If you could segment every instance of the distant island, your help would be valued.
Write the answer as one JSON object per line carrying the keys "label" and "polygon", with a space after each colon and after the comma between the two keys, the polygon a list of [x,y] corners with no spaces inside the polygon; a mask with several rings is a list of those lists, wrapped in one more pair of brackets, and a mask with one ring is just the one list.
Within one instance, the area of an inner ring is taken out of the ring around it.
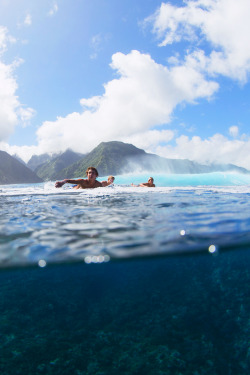
{"label": "distant island", "polygon": [[26,165],[4,151],[0,151],[0,184],[31,183],[46,181],[53,181],[65,178],[76,178],[85,176],[85,172],[88,166],[95,166],[99,172],[99,176],[118,175],[135,172],[140,173],[144,172],[152,174],[155,173],[178,174],[195,174],[217,172],[227,172],[250,173],[247,169],[231,164],[219,164],[205,165],[185,159],[169,159],[153,154],[147,153],[131,144],[115,141],[101,143],[89,153],[83,154],[77,153],[71,150],[67,150],[59,154],[53,155],[46,154],[38,155],[33,155]]}

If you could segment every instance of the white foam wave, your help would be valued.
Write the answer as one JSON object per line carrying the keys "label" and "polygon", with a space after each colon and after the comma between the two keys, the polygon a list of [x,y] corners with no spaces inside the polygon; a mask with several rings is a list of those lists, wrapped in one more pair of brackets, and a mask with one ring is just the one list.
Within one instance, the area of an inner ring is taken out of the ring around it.
{"label": "white foam wave", "polygon": [[246,174],[228,173],[217,172],[213,173],[191,175],[161,174],[154,175],[156,188],[133,187],[130,183],[138,184],[141,182],[146,182],[149,176],[144,174],[138,175],[133,174],[116,176],[115,185],[103,188],[80,190],[72,189],[71,185],[67,184],[58,189],[54,187],[54,182],[47,182],[36,184],[4,185],[0,186],[0,196],[37,195],[68,194],[83,195],[99,197],[118,194],[119,193],[136,193],[140,194],[151,193],[168,193],[174,190],[179,191],[194,191],[198,194],[207,191],[217,193],[246,194],[250,194],[250,175]]}

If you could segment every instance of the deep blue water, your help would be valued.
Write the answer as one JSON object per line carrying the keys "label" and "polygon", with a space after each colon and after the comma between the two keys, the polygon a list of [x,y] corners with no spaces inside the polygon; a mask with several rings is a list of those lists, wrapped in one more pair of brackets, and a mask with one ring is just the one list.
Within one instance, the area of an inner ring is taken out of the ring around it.
{"label": "deep blue water", "polygon": [[213,174],[188,176],[154,176],[157,189],[133,188],[129,183],[146,181],[149,176],[117,176],[114,187],[75,191],[66,186],[62,189],[55,189],[52,183],[32,185],[16,185],[0,186],[1,216],[0,221],[0,261],[2,269],[0,273],[0,368],[1,374],[57,374],[94,375],[139,374],[159,375],[248,374],[250,367],[250,296],[249,292],[250,268],[250,181],[247,175]]}

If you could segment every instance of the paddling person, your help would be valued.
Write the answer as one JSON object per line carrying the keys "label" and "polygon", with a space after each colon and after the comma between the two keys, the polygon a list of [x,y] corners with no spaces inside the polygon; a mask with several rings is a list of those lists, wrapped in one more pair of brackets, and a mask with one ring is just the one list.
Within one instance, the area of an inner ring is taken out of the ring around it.
{"label": "paddling person", "polygon": [[141,187],[155,187],[154,181],[153,177],[151,177],[147,180],[149,181],[145,183],[141,183],[138,185],[134,185],[133,183],[131,184],[132,186]]}
{"label": "paddling person", "polygon": [[111,176],[108,177],[107,181],[103,181],[101,182],[103,187],[109,186],[110,185],[114,183],[115,177],[111,175]]}
{"label": "paddling person", "polygon": [[96,168],[92,167],[88,167],[86,171],[87,179],[76,179],[78,180],[70,179],[65,179],[62,181],[58,181],[55,183],[55,187],[58,188],[62,187],[65,183],[75,184],[77,185],[73,188],[76,189],[82,189],[93,188],[102,187],[102,183],[96,180],[96,179],[98,176],[98,172]]}

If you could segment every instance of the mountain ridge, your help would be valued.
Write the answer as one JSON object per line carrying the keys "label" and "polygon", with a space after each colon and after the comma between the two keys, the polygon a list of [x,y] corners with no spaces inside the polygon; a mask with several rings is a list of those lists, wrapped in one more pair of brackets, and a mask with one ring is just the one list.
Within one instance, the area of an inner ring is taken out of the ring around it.
{"label": "mountain ridge", "polygon": [[214,164],[209,166],[185,159],[169,159],[161,157],[155,154],[146,153],[144,150],[138,148],[131,144],[115,141],[109,142],[102,142],[90,152],[76,162],[61,170],[53,176],[54,179],[75,178],[84,177],[86,169],[90,166],[94,166],[99,171],[99,176],[116,175],[130,173],[136,170],[137,172],[160,173],[190,174],[201,173],[209,173],[219,171],[233,171],[241,173],[250,173],[250,171],[234,165]]}
{"label": "mountain ridge", "polygon": [[[60,180],[66,178],[81,178],[85,177],[85,171],[89,166],[93,166],[97,168],[100,177],[110,175],[121,175],[127,173],[150,173],[151,176],[155,173],[178,174],[195,174],[217,172],[235,172],[249,174],[250,171],[232,164],[216,164],[206,165],[185,159],[169,159],[153,154],[148,153],[131,144],[115,141],[109,142],[102,142],[90,152],[85,154],[81,154],[68,150],[60,154],[54,154],[54,158],[46,154],[33,158],[33,168],[36,163],[42,163],[37,166],[34,172],[29,168],[12,156],[3,151],[0,151],[0,184],[31,183]],[[46,163],[41,162],[47,159]]]}
{"label": "mountain ridge", "polygon": [[76,153],[69,149],[57,156],[42,164],[35,169],[36,174],[41,178],[47,180],[52,180],[57,179],[58,173],[65,168],[72,164],[73,164],[83,157],[83,154]]}
{"label": "mountain ridge", "polygon": [[0,151],[0,185],[11,184],[34,183],[39,183],[44,181],[39,177],[31,170],[27,166],[20,162],[14,157],[10,155],[4,151]]}

